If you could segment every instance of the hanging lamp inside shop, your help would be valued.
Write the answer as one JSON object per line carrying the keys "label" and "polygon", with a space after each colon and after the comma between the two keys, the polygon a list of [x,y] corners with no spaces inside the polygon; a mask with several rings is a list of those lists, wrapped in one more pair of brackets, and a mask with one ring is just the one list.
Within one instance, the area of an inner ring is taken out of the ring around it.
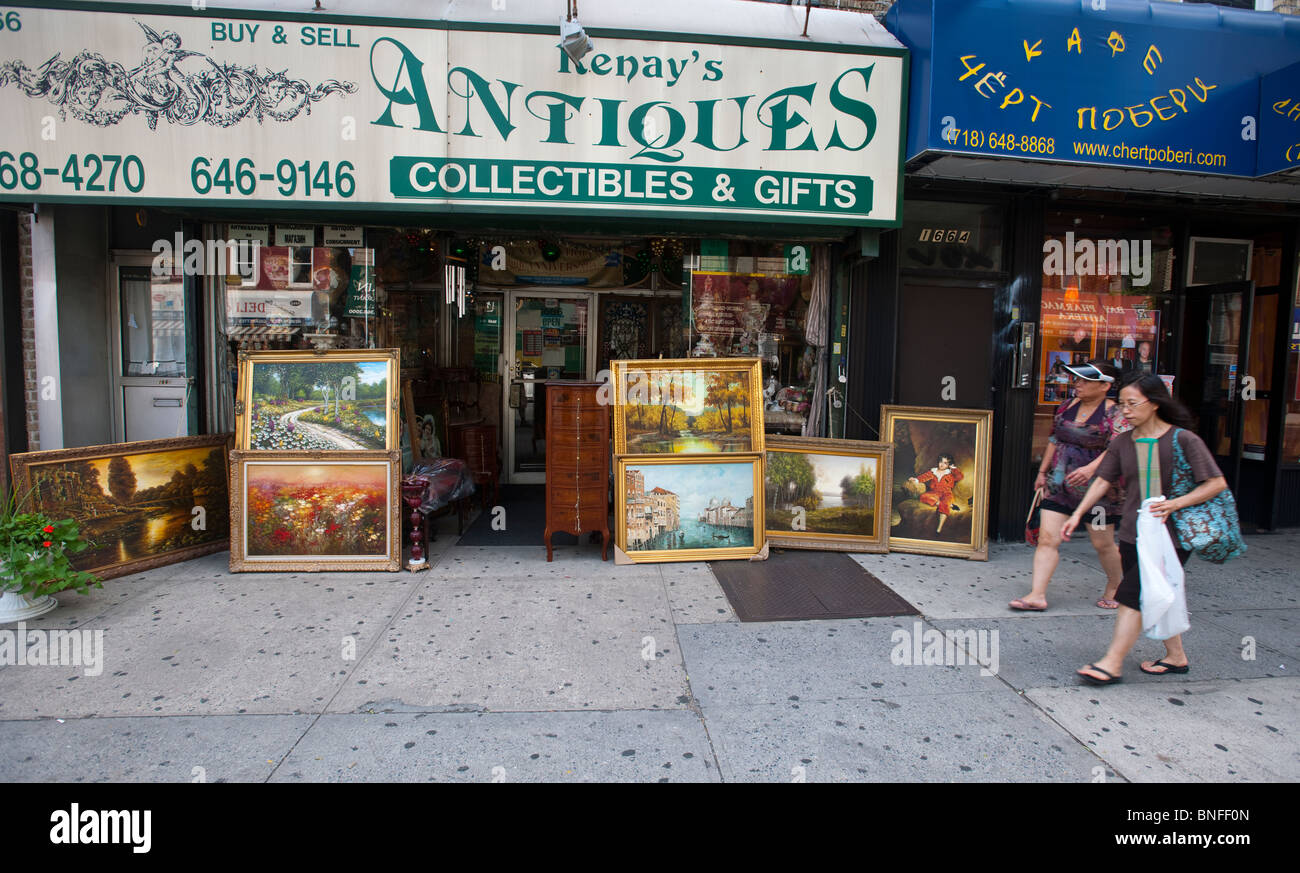
{"label": "hanging lamp inside shop", "polygon": [[447,248],[444,271],[445,304],[456,304],[459,317],[465,317],[467,300],[467,247],[458,241],[453,241]]}

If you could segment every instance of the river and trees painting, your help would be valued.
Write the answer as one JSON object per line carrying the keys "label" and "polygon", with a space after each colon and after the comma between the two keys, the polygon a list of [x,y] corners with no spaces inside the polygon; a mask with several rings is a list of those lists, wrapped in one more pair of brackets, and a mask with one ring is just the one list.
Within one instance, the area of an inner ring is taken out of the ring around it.
{"label": "river and trees painting", "polygon": [[106,579],[180,561],[228,547],[229,513],[227,452],[231,434],[213,435],[12,455],[16,491],[28,505],[55,518],[73,518],[91,547],[72,558],[75,567]]}
{"label": "river and trees painting", "polygon": [[761,451],[763,438],[762,397],[759,385],[760,365],[756,359],[688,359],[682,360],[612,361],[618,394],[615,421],[616,452],[631,454],[707,454]]}
{"label": "river and trees painting", "polygon": [[666,561],[711,560],[754,555],[762,545],[761,459],[753,456],[730,458],[619,459],[619,546],[634,561]]}
{"label": "river and trees painting", "polygon": [[879,524],[890,493],[890,448],[887,444],[852,441],[773,437],[768,439],[765,481],[767,539],[782,546],[860,551],[885,551],[888,533],[886,525]]}
{"label": "river and trees painting", "polygon": [[393,383],[394,359],[387,353],[344,351],[317,356],[310,353],[253,353],[241,371],[240,394],[248,411],[248,422],[240,445],[255,450],[378,450],[391,448],[395,437],[392,407],[396,388]]}

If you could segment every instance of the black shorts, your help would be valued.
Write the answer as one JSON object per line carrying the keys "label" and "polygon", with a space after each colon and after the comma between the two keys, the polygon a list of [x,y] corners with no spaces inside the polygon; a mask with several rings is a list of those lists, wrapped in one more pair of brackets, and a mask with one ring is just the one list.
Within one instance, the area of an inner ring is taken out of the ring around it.
{"label": "black shorts", "polygon": [[[1138,553],[1136,544],[1120,541],[1119,546],[1123,576],[1115,597],[1118,602],[1135,610],[1140,610],[1140,579]],[[1175,548],[1180,563],[1185,566],[1192,552]]]}
{"label": "black shorts", "polygon": [[[1048,510],[1068,516],[1073,514],[1075,508],[1068,508],[1053,500],[1045,499],[1040,503],[1040,508],[1044,510]],[[1116,526],[1120,524],[1123,516],[1106,514],[1106,525]],[[1081,521],[1081,525],[1085,525],[1089,523],[1091,519],[1091,513]]]}

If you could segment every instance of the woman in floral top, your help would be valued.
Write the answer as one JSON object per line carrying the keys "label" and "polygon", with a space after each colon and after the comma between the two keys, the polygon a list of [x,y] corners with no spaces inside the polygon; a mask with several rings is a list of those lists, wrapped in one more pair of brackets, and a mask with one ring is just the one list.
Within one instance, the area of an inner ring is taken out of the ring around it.
{"label": "woman in floral top", "polygon": [[[1012,609],[1039,611],[1046,609],[1046,591],[1058,563],[1062,525],[1080,503],[1112,438],[1129,428],[1118,405],[1105,397],[1119,374],[1112,365],[1097,360],[1091,363],[1065,367],[1071,374],[1076,397],[1061,404],[1055,412],[1052,435],[1035,483],[1035,488],[1046,490],[1041,506],[1041,526],[1033,564],[1032,590],[1028,595],[1009,602]],[[1120,554],[1114,538],[1115,525],[1120,518],[1123,493],[1117,485],[1096,505],[1105,511],[1105,526],[1089,525],[1090,537],[1107,577],[1107,586],[1097,606],[1113,610],[1119,604],[1113,599],[1122,577]]]}

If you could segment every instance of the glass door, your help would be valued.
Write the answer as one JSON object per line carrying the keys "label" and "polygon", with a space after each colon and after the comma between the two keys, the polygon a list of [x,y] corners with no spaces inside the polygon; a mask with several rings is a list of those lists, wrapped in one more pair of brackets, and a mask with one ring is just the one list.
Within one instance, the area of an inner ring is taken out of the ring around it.
{"label": "glass door", "polygon": [[1235,490],[1239,487],[1243,437],[1244,404],[1255,402],[1253,391],[1246,392],[1251,399],[1243,399],[1244,379],[1249,360],[1250,333],[1255,283],[1246,281],[1189,287],[1186,292],[1182,359],[1177,393],[1198,420],[1198,432],[1214,455],[1230,486]]}
{"label": "glass door", "polygon": [[545,381],[550,380],[582,381],[591,378],[595,345],[588,340],[594,294],[579,292],[509,292],[506,301],[506,323],[507,387],[504,393],[502,420],[506,438],[507,482],[539,485],[545,481]]}
{"label": "glass door", "polygon": [[194,433],[192,351],[184,278],[179,275],[154,275],[148,261],[133,264],[134,258],[124,258],[114,265],[117,363],[113,371],[116,438],[126,441],[174,438]]}

